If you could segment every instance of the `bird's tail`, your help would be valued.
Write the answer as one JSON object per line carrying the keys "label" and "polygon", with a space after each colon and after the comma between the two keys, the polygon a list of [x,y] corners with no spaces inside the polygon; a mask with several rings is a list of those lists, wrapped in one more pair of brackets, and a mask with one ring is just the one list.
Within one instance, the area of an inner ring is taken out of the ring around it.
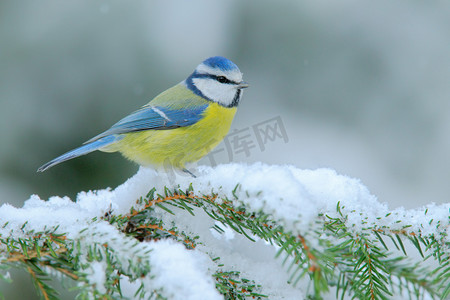
{"label": "bird's tail", "polygon": [[122,138],[119,136],[110,135],[99,139],[81,146],[77,148],[67,152],[56,158],[41,166],[37,171],[42,172],[52,167],[53,166],[63,162],[89,153],[100,149],[110,145]]}

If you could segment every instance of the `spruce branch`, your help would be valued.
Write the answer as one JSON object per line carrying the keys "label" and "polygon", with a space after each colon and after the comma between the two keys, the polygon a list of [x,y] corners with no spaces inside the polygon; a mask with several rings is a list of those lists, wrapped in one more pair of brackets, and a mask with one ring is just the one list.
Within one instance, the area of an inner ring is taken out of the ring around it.
{"label": "spruce branch", "polygon": [[[164,288],[151,287],[151,278],[159,275],[153,273],[149,259],[152,255],[151,249],[145,246],[145,242],[165,240],[169,239],[184,246],[188,250],[197,249],[199,245],[205,243],[204,237],[195,232],[182,229],[176,221],[165,223],[163,215],[198,217],[200,212],[204,212],[208,218],[222,226],[214,225],[213,229],[222,234],[226,227],[250,241],[264,240],[278,249],[276,256],[287,269],[292,286],[304,281],[312,287],[307,291],[310,297],[320,300],[334,285],[337,298],[351,297],[361,299],[389,299],[396,295],[407,295],[412,299],[421,299],[427,295],[435,299],[446,299],[450,294],[450,246],[446,241],[446,224],[435,224],[440,229],[432,235],[413,230],[408,225],[401,229],[365,223],[358,227],[349,226],[349,213],[337,202],[335,215],[319,214],[314,222],[303,228],[287,227],[284,222],[263,210],[253,211],[244,203],[240,184],[232,190],[232,199],[217,193],[202,194],[196,193],[192,184],[187,190],[166,188],[159,194],[155,188],[150,190],[145,197],[140,197],[126,215],[115,214],[112,209],[100,218],[94,218],[74,239],[55,227],[39,232],[27,229],[27,223],[23,224],[20,237],[8,236],[0,237],[2,260],[0,266],[4,271],[11,267],[25,269],[31,276],[42,299],[56,299],[59,294],[48,284],[49,274],[59,274],[78,282],[79,299],[101,298],[108,299],[125,297],[121,286],[124,280],[137,285],[134,298],[165,299]],[[271,296],[264,294],[264,285],[243,275],[243,270],[237,270],[220,262],[218,257],[210,257],[217,269],[212,273],[218,291],[227,299],[264,298]],[[415,258],[407,253],[407,243],[412,245],[420,258]],[[116,230],[113,236],[107,236],[103,229],[112,227]],[[438,266],[432,269],[423,262],[433,261]],[[390,215],[376,218],[380,223]],[[0,276],[7,280],[7,276]]]}

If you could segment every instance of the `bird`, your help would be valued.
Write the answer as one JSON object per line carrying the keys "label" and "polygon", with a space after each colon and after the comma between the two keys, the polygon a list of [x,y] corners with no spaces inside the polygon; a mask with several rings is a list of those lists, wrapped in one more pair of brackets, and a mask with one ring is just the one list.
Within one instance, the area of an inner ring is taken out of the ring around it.
{"label": "bird", "polygon": [[147,104],[120,120],[108,129],[85,142],[79,147],[69,151],[59,156],[38,168],[37,172],[42,172],[60,163],[98,150],[104,152],[119,152],[126,158],[142,166],[152,167],[156,169],[169,166],[187,173],[194,177],[193,173],[186,168],[186,164],[192,163],[197,161],[207,154],[223,140],[230,128],[243,94],[243,90],[249,86],[247,82],[243,81],[243,75],[235,63],[223,56],[215,56],[206,59],[196,67],[194,71],[186,79],[156,96]]}

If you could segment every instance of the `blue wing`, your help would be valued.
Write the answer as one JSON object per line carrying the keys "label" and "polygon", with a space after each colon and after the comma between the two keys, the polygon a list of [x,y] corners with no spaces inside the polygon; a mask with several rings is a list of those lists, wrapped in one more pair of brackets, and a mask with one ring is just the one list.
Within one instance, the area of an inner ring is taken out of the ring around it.
{"label": "blue wing", "polygon": [[202,118],[202,114],[208,105],[206,104],[195,107],[179,109],[171,109],[166,107],[154,106],[146,106],[122,119],[106,131],[84,143],[87,144],[107,136],[132,132],[147,130],[165,130],[188,126],[194,124]]}
{"label": "blue wing", "polygon": [[145,106],[139,110],[129,115],[118,122],[109,129],[86,142],[82,146],[65,153],[42,166],[37,171],[42,172],[55,165],[79,156],[81,156],[108,146],[124,138],[119,134],[147,130],[164,130],[188,126],[193,124],[200,120],[203,112],[208,105],[207,104],[198,106],[194,108],[177,109],[173,109],[155,106]]}

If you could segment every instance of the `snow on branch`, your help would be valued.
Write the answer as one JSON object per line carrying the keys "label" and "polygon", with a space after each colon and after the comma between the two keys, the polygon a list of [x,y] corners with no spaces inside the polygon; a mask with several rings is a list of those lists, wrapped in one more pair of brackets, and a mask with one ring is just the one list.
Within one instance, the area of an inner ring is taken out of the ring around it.
{"label": "snow on branch", "polygon": [[334,293],[341,297],[354,297],[362,299],[401,299],[406,296],[416,299],[427,297],[444,299],[450,295],[450,272],[449,203],[440,205],[430,204],[422,208],[411,210],[400,209],[389,210],[386,204],[380,203],[358,180],[339,175],[330,169],[302,170],[291,166],[229,164],[213,168],[200,167],[197,178],[179,177],[170,179],[149,169],[141,168],[137,174],[115,189],[79,193],[75,202],[66,197],[53,197],[45,201],[33,194],[20,209],[4,203],[0,208],[0,277],[9,280],[8,268],[24,268],[30,275],[43,299],[58,298],[58,293],[45,281],[48,277],[57,274],[76,281],[80,298],[108,297],[170,299],[234,299],[239,298],[302,299],[310,295],[319,298]]}

